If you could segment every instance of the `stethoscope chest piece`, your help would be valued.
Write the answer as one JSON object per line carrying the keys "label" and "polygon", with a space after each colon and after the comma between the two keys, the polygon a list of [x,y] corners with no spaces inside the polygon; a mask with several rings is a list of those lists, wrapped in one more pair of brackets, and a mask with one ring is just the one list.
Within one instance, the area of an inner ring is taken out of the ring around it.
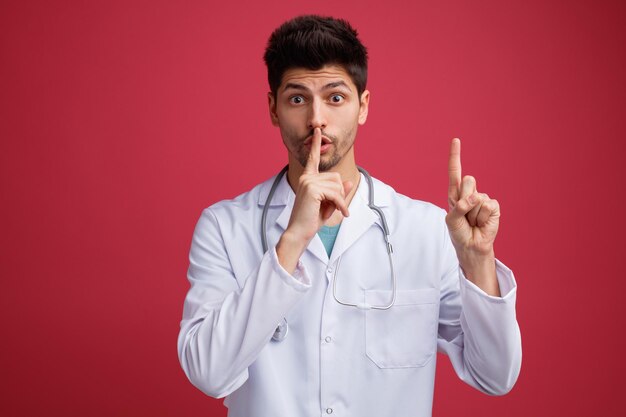
{"label": "stethoscope chest piece", "polygon": [[279,342],[283,341],[287,335],[288,331],[288,325],[286,319],[282,319],[284,320],[278,324],[272,337],[272,340]]}

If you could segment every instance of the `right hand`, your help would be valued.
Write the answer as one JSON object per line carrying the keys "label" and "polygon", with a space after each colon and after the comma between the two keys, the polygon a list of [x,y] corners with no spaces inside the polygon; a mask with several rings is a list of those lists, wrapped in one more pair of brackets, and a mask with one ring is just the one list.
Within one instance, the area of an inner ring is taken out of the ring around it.
{"label": "right hand", "polygon": [[[295,268],[295,264],[311,240],[323,225],[333,214],[336,210],[340,210],[343,216],[349,216],[348,206],[345,198],[350,192],[353,186],[351,181],[342,182],[340,174],[335,172],[319,172],[320,152],[322,137],[320,128],[315,128],[311,143],[311,149],[307,163],[297,185],[294,205],[288,225],[276,250],[285,254],[285,240],[289,241],[289,252],[294,252],[289,257],[289,266]],[[282,256],[279,252],[279,261]],[[288,271],[292,268],[284,268]],[[293,261],[297,254],[294,264]]]}

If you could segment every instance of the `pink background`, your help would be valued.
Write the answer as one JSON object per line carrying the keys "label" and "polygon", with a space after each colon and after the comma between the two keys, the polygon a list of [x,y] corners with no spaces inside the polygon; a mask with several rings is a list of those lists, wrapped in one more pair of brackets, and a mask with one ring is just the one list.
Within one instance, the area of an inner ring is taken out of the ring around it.
{"label": "pink background", "polygon": [[463,138],[463,172],[477,177],[479,189],[500,200],[504,214],[495,252],[515,271],[519,283],[518,314],[523,337],[524,363],[518,384],[508,396],[492,399],[459,382],[445,357],[438,360],[434,416],[621,416],[625,368],[623,241],[625,232],[623,176],[625,116],[626,9],[623,2],[591,1],[282,1],[278,2],[136,1],[3,1],[0,5],[0,174],[1,194],[0,273],[1,279],[0,414],[4,416],[225,416],[221,401],[208,398],[189,384],[177,362],[176,339],[186,289],[187,256],[193,228],[202,208],[241,193],[277,172],[287,159],[277,130],[270,125],[266,104],[267,80],[261,54],[271,30],[289,17],[312,12],[345,17],[355,25],[370,53],[371,115],[357,137],[357,161],[373,174],[411,197],[446,205],[448,146],[452,136]]}

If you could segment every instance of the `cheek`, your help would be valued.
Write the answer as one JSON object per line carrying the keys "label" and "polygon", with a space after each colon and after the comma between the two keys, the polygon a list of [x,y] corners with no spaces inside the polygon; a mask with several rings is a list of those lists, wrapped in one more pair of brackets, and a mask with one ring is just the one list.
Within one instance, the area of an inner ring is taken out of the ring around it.
{"label": "cheek", "polygon": [[285,126],[283,123],[280,127],[280,131],[283,143],[286,147],[288,149],[293,152],[297,151],[298,147],[298,139],[300,136],[297,131],[293,126]]}
{"label": "cheek", "polygon": [[287,125],[283,123],[281,123],[279,127],[280,127],[281,136],[282,136],[284,141],[287,141],[292,139],[296,136],[296,132],[293,126]]}
{"label": "cheek", "polygon": [[341,116],[338,120],[345,135],[353,135],[355,130],[358,125],[359,111],[358,107],[355,109],[351,108],[341,114]]}
{"label": "cheek", "polygon": [[287,132],[292,134],[297,131],[299,127],[302,123],[300,120],[300,115],[295,111],[291,111],[289,112],[277,112],[279,126],[282,133],[283,132]]}
{"label": "cheek", "polygon": [[338,115],[340,119],[344,125],[350,125],[358,123],[359,113],[360,108],[357,106],[347,106],[344,108],[342,108]]}

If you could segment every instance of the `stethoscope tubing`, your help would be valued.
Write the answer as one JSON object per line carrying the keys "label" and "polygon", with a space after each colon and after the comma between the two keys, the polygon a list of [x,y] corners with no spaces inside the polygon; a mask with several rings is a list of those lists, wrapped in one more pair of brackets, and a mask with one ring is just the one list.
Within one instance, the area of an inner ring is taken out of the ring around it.
{"label": "stethoscope tubing", "polygon": [[[375,205],[374,200],[374,190],[373,181],[369,173],[361,167],[357,166],[358,170],[362,173],[366,180],[368,185],[368,207],[377,214],[381,221],[381,226],[387,250],[392,278],[392,297],[388,304],[381,306],[376,306],[363,303],[357,304],[339,300],[336,293],[337,287],[337,272],[339,269],[341,257],[338,259],[333,278],[333,296],[338,303],[345,306],[355,307],[361,309],[369,309],[386,310],[390,308],[395,304],[397,292],[397,283],[392,259],[393,251],[393,247],[389,239],[390,231],[384,214],[381,208]],[[261,221],[261,236],[263,253],[267,252],[268,248],[266,228],[267,214],[274,194],[282,178],[288,170],[289,166],[287,165],[279,172],[274,181],[264,204]],[[273,340],[278,341],[284,340],[288,332],[288,324],[286,318],[283,318],[283,322],[279,323],[272,337]]]}

